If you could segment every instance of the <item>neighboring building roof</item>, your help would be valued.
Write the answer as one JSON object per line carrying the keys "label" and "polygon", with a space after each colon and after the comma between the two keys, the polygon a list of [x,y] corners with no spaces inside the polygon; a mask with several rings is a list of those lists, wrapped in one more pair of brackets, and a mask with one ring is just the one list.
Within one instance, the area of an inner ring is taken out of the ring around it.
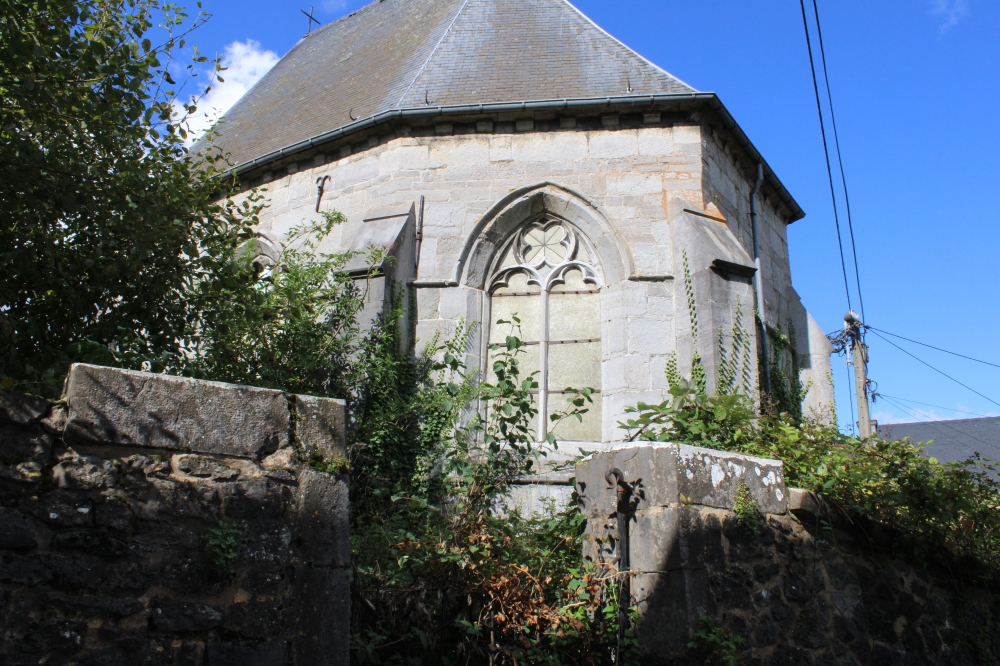
{"label": "neighboring building roof", "polygon": [[891,440],[901,440],[908,437],[913,443],[934,440],[925,450],[926,454],[934,457],[943,462],[959,461],[967,459],[977,453],[984,458],[1000,462],[1000,417],[988,417],[984,418],[890,424],[880,426],[878,430],[881,437]]}
{"label": "neighboring building roof", "polygon": [[696,93],[695,89],[635,53],[593,23],[565,0],[380,0],[317,30],[302,40],[227,113],[216,142],[237,166],[291,145],[384,112],[399,109],[517,101]]}

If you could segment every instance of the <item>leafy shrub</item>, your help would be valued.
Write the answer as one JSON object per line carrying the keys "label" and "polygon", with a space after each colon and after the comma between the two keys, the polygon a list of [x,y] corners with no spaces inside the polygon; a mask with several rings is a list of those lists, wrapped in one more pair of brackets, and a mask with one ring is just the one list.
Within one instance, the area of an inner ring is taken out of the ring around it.
{"label": "leafy shrub", "polygon": [[777,458],[784,462],[786,479],[790,485],[821,493],[851,516],[865,518],[895,528],[902,538],[901,553],[920,562],[943,555],[970,559],[982,565],[976,568],[981,575],[995,578],[1000,571],[1000,491],[993,464],[976,456],[963,461],[944,464],[924,454],[922,445],[906,441],[890,441],[873,438],[861,440],[841,434],[835,427],[808,422],[794,423],[786,415],[761,420],[757,436],[738,449],[749,454]]}
{"label": "leafy shrub", "polygon": [[223,278],[200,282],[191,297],[197,302],[201,324],[186,340],[186,356],[180,360],[176,371],[212,379],[323,396],[346,397],[353,394],[361,372],[354,360],[363,341],[357,318],[363,305],[368,281],[354,279],[344,270],[348,260],[363,254],[371,266],[382,263],[382,249],[374,249],[366,253],[329,253],[319,251],[319,246],[344,218],[339,212],[324,212],[320,220],[302,224],[290,230],[273,267],[256,262],[256,238],[219,260]]}
{"label": "leafy shrub", "polygon": [[733,510],[743,531],[749,535],[756,536],[759,532],[759,527],[760,511],[755,499],[752,496],[746,484],[741,480],[738,486],[737,492],[734,503]]}
{"label": "leafy shrub", "polygon": [[236,526],[226,523],[219,523],[218,525],[207,530],[204,536],[204,551],[207,567],[210,572],[219,575],[225,575],[232,573],[232,565],[238,556],[243,544],[242,531]]}
{"label": "leafy shrub", "polygon": [[715,449],[734,450],[755,435],[753,420],[756,415],[750,402],[744,395],[707,395],[695,383],[682,378],[671,385],[669,391],[672,398],[655,405],[641,402],[634,406],[626,407],[625,413],[638,415],[619,423],[621,427],[632,433],[631,438],[647,441],[667,441],[688,443]]}
{"label": "leafy shrub", "polygon": [[[617,634],[617,606],[614,596],[615,585],[578,566],[584,520],[574,508],[550,506],[545,514],[526,517],[504,503],[513,481],[532,472],[556,444],[553,438],[539,445],[530,426],[537,415],[530,393],[537,385],[533,375],[523,376],[519,357],[524,353],[514,318],[506,342],[491,349],[495,383],[476,383],[459,361],[454,341],[445,345],[441,360],[430,363],[431,379],[421,387],[423,405],[438,405],[425,422],[418,417],[416,431],[429,431],[435,438],[417,475],[398,480],[397,488],[408,488],[412,495],[394,494],[390,503],[364,502],[367,511],[352,534],[357,603],[352,634],[354,657],[358,663],[407,663],[414,658],[429,663],[611,663]],[[582,391],[572,397],[565,412],[553,415],[554,420],[582,415],[591,393]],[[635,654],[634,640],[629,632],[623,653]]]}
{"label": "leafy shrub", "polygon": [[702,615],[700,628],[694,633],[693,640],[688,643],[688,647],[706,656],[706,664],[718,664],[722,666],[737,666],[739,653],[745,648],[747,643],[746,639],[728,628],[716,625],[712,617]]}
{"label": "leafy shrub", "polygon": [[323,458],[321,455],[315,454],[309,458],[308,463],[310,467],[317,470],[328,474],[337,475],[349,474],[350,470],[350,461],[347,457],[336,455]]}
{"label": "leafy shrub", "polygon": [[[219,177],[225,165],[216,151],[188,154],[184,116],[196,111],[172,76],[185,69],[175,56],[190,32],[208,18],[200,13],[191,22],[176,5],[152,0],[10,0],[0,5],[0,78],[4,103],[0,105],[0,238],[4,276],[0,283],[0,386],[57,398],[68,364],[74,361],[159,366],[174,362],[186,338],[201,325],[199,303],[192,295],[196,285],[228,279],[219,262],[250,236],[262,202],[253,192],[240,204],[218,197],[234,191],[234,179]],[[189,73],[207,60],[196,52]]]}
{"label": "leafy shrub", "polygon": [[971,559],[986,567],[982,574],[995,578],[1000,568],[1000,490],[993,463],[976,457],[946,465],[924,455],[922,445],[906,441],[889,441],[873,438],[861,440],[842,434],[836,427],[794,418],[786,413],[757,417],[747,396],[705,396],[692,382],[684,381],[671,387],[672,400],[656,405],[640,404],[629,412],[636,415],[620,424],[637,438],[677,442],[783,460],[787,484],[819,493],[852,518],[868,519],[897,529],[903,541],[899,552],[921,561],[937,555]]}

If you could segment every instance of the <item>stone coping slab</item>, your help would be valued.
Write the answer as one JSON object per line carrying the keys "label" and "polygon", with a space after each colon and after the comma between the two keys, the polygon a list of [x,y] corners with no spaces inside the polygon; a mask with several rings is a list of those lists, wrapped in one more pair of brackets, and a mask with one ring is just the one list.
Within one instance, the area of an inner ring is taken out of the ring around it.
{"label": "stone coping slab", "polygon": [[[110,444],[254,458],[261,459],[297,441],[308,456],[317,453],[323,458],[346,455],[346,402],[340,399],[288,394],[277,390],[85,364],[74,364],[70,370],[67,388],[68,415],[63,436],[68,444]],[[26,419],[34,414],[22,409]]]}
{"label": "stone coping slab", "polygon": [[641,443],[595,453],[580,461],[576,467],[576,483],[582,511],[588,515],[598,515],[613,511],[616,504],[615,489],[610,487],[604,477],[611,468],[621,469],[628,483],[638,483],[641,494],[638,510],[659,506],[699,505],[723,509],[733,509],[740,482],[745,484],[762,513],[784,514],[788,507],[788,498],[785,486],[782,462],[740,454],[680,444],[664,443]]}
{"label": "stone coping slab", "polygon": [[347,455],[346,430],[346,402],[342,399],[323,398],[312,396],[296,395],[294,401],[296,413],[295,435],[309,456],[316,452],[323,458]]}
{"label": "stone coping slab", "polygon": [[290,411],[286,395],[280,391],[86,364],[73,364],[70,370],[67,386],[68,417],[64,437],[66,443],[101,443],[260,458],[288,445],[290,441]]}

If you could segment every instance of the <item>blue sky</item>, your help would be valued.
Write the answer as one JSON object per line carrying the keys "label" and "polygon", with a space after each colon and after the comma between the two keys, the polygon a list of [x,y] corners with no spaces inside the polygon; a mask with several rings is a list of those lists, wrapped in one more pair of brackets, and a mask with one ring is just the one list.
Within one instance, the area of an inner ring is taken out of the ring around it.
{"label": "blue sky", "polygon": [[[1000,353],[995,344],[1000,323],[1000,298],[995,284],[1000,264],[1000,213],[995,199],[1000,181],[1000,132],[996,123],[1000,99],[1000,3],[987,0],[819,0],[819,5],[842,152],[850,195],[867,323],[889,332],[1000,364]],[[808,215],[788,229],[794,284],[805,304],[827,333],[841,328],[846,300],[799,3],[794,0],[747,2],[735,0],[577,0],[580,9],[625,44],[697,88],[717,93]],[[903,348],[988,397],[984,398],[941,376],[869,332],[870,374],[887,397],[873,407],[880,422],[1000,415],[1000,370],[896,340]],[[258,0],[203,0],[212,19],[191,38],[205,54],[230,53],[231,67],[215,101],[223,106],[293,46],[306,30],[308,5]],[[841,423],[851,422],[848,374],[843,357],[832,358]],[[367,3],[353,0],[330,0],[315,6],[315,15],[325,24]]]}

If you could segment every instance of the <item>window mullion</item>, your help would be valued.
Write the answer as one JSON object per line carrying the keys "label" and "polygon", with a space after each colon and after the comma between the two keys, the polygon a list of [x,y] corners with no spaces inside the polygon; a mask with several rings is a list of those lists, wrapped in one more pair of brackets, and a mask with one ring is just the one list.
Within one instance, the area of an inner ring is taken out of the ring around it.
{"label": "window mullion", "polygon": [[548,412],[548,351],[549,329],[549,292],[547,286],[540,292],[540,311],[539,322],[540,326],[539,339],[539,403],[538,407],[539,421],[538,433],[540,441],[544,440],[548,432],[549,423]]}

